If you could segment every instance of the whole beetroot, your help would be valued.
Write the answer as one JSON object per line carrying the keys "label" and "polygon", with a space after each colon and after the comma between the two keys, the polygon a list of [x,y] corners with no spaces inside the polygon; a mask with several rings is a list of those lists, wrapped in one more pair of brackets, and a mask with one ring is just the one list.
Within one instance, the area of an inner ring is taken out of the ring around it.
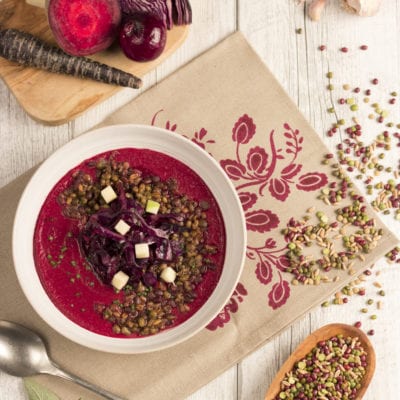
{"label": "whole beetroot", "polygon": [[110,46],[116,37],[121,19],[121,13],[118,0],[48,0],[48,14],[49,24],[56,40],[59,46],[66,52],[72,55],[79,56],[83,56],[90,55],[103,50]]}
{"label": "whole beetroot", "polygon": [[125,55],[132,60],[142,62],[153,60],[160,56],[164,49],[166,44],[166,39],[167,35],[166,31],[166,27],[163,21],[154,15],[143,13],[136,13],[126,17],[124,17],[119,36],[119,44]]}

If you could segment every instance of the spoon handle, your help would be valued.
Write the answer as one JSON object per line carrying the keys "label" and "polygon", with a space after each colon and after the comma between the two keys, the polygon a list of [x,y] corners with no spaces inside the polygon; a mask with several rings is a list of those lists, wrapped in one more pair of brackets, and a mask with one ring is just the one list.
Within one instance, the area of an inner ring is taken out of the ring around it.
{"label": "spoon handle", "polygon": [[99,395],[108,400],[126,400],[103,389],[82,379],[79,377],[63,370],[59,366],[54,363],[52,363],[50,368],[45,373],[63,378],[67,380],[72,381]]}

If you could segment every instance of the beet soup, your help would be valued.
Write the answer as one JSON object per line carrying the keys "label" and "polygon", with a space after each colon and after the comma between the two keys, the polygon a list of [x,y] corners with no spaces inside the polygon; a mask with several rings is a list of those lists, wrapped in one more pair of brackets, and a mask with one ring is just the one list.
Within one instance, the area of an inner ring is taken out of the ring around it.
{"label": "beet soup", "polygon": [[225,230],[222,215],[214,197],[202,179],[188,167],[176,159],[151,150],[124,148],[103,153],[84,161],[66,174],[51,190],[42,207],[36,224],[33,244],[36,269],[43,287],[54,305],[69,319],[84,328],[101,335],[117,337],[135,337],[151,335],[176,326],[187,320],[203,305],[213,292],[221,275],[225,254]]}

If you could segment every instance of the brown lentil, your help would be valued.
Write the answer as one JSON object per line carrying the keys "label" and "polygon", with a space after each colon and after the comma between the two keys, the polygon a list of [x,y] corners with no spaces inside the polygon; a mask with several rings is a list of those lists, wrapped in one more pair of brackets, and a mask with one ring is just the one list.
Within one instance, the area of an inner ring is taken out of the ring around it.
{"label": "brown lentil", "polygon": [[[197,297],[195,288],[202,281],[204,273],[216,269],[209,256],[217,251],[215,247],[205,243],[205,234],[207,227],[207,209],[209,205],[205,200],[200,204],[179,193],[176,180],[161,181],[158,176],[146,176],[140,171],[130,167],[128,162],[116,162],[111,156],[109,160],[101,159],[91,166],[97,171],[95,177],[79,172],[75,173],[73,184],[62,193],[59,198],[66,216],[80,219],[84,224],[88,217],[101,208],[109,207],[105,202],[100,193],[103,188],[110,185],[115,188],[122,185],[127,197],[134,198],[143,208],[150,199],[161,203],[159,214],[178,213],[185,216],[182,222],[175,221],[177,228],[173,236],[182,246],[183,252],[168,264],[178,273],[174,283],[165,283],[160,278],[154,286],[145,286],[142,281],[129,283],[123,290],[123,300],[116,300],[111,304],[98,304],[95,309],[104,319],[109,321],[114,333],[125,335],[147,335],[154,334],[173,324],[177,310],[184,313],[190,310],[190,305]],[[166,263],[154,264],[146,270],[158,278]]]}

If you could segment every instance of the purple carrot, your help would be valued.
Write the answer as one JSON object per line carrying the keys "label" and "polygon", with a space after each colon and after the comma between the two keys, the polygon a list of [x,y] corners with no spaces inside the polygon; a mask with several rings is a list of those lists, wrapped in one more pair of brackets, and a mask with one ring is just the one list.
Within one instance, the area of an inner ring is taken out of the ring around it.
{"label": "purple carrot", "polygon": [[78,57],[69,55],[58,48],[49,45],[33,35],[13,29],[0,30],[0,56],[5,58],[10,61],[15,62],[21,65],[42,69],[50,72],[63,74],[81,78],[87,78],[104,83],[133,88],[140,88],[142,83],[141,79],[133,75],[123,71],[84,57]]}

